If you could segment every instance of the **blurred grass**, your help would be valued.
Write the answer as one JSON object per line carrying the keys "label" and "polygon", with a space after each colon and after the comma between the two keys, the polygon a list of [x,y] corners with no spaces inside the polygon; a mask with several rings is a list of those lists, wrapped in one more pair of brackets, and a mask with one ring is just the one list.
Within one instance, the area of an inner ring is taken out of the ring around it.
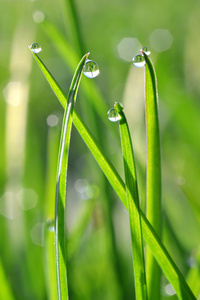
{"label": "blurred grass", "polygon": [[[120,58],[118,52],[118,44],[125,37],[137,38],[142,46],[148,46],[151,50],[151,57],[155,65],[158,81],[162,151],[163,195],[163,203],[166,220],[164,228],[164,243],[185,276],[191,271],[191,267],[196,270],[190,278],[191,286],[199,282],[199,266],[198,253],[200,237],[199,223],[200,191],[199,187],[200,169],[200,145],[199,60],[196,52],[199,47],[198,33],[200,28],[199,12],[200,6],[198,2],[182,1],[182,5],[171,0],[162,2],[156,0],[140,2],[108,0],[96,3],[92,1],[76,1],[77,16],[84,49],[75,49],[61,11],[61,5],[53,1],[0,1],[1,54],[0,59],[1,70],[0,75],[1,98],[0,105],[0,230],[1,234],[0,247],[0,255],[4,270],[15,299],[47,299],[44,275],[42,238],[40,232],[45,219],[45,185],[48,167],[47,148],[49,127],[46,122],[48,116],[53,113],[61,120],[63,111],[35,63],[32,66],[32,59],[27,46],[35,41],[41,43],[43,49],[41,55],[66,93],[69,86],[73,72],[57,52],[58,45],[53,44],[43,30],[42,24],[33,21],[33,14],[37,11],[42,11],[45,15],[62,33],[78,57],[87,51],[91,51],[91,56],[100,66],[101,75],[95,80],[109,108],[115,100],[124,103],[124,108],[134,140],[140,194],[145,195],[144,175],[145,167],[144,105],[143,70],[133,68],[132,64]],[[81,239],[80,244],[70,261],[69,279],[71,299],[130,299],[132,294],[131,247],[128,230],[128,216],[110,189],[77,133],[73,129],[70,164],[69,217],[68,232],[73,232],[74,225],[83,203],[81,192],[77,190],[75,184],[80,178],[99,189],[91,219]],[[120,153],[119,142],[113,132],[113,125],[107,120],[106,109],[104,122],[95,114],[95,126],[87,113],[87,103],[83,111],[81,102],[90,103],[81,88],[77,108],[92,131],[98,132],[98,139],[116,167],[120,172],[122,164]],[[155,29],[168,29],[174,39],[169,50],[161,52],[156,51],[150,41],[150,36]],[[34,190],[38,197],[36,206],[28,210],[23,209],[21,203],[29,201],[30,195],[22,201],[19,191],[25,189]],[[4,101],[16,101],[19,94],[20,104],[16,107]],[[125,278],[117,277],[122,271],[126,274]],[[106,194],[111,200],[108,210]],[[140,51],[133,49],[132,57]],[[167,296],[163,286],[163,300]],[[9,82],[20,83],[7,86]],[[191,256],[196,262],[191,265]],[[55,163],[56,155],[52,155],[52,159]],[[58,122],[57,129],[62,125]]]}

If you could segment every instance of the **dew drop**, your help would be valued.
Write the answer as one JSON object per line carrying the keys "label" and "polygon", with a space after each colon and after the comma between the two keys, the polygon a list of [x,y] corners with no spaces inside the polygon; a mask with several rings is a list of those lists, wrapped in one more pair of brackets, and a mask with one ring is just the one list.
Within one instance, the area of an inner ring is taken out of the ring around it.
{"label": "dew drop", "polygon": [[133,65],[138,68],[143,67],[145,64],[146,63],[144,57],[141,55],[136,55],[133,59]]}
{"label": "dew drop", "polygon": [[51,220],[47,221],[47,228],[49,232],[54,232],[55,231],[55,227],[54,220]]}
{"label": "dew drop", "polygon": [[139,50],[147,55],[147,56],[150,55],[150,50],[146,47],[144,47]]}
{"label": "dew drop", "polygon": [[37,53],[41,52],[42,49],[39,43],[32,43],[29,47],[32,51],[32,52],[37,54]]}
{"label": "dew drop", "polygon": [[117,111],[113,108],[112,108],[108,111],[107,116],[108,114],[108,119],[112,122],[116,122],[120,120],[121,118],[121,117]]}
{"label": "dew drop", "polygon": [[91,60],[86,60],[85,64],[83,68],[83,74],[88,78],[94,78],[98,76],[100,72],[99,67],[97,63]]}

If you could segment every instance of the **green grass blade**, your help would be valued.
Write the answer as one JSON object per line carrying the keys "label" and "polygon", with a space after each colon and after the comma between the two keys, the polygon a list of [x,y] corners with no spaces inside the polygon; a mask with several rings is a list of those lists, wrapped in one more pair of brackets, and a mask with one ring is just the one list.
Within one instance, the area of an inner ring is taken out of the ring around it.
{"label": "green grass blade", "polygon": [[[179,298],[184,300],[195,299],[194,295],[188,286],[181,273],[176,265],[170,256],[168,252],[155,232],[153,228],[147,219],[142,211],[141,212],[142,230],[143,236],[148,245],[155,257],[161,268],[163,272],[173,286]],[[128,209],[126,197],[125,185],[123,181],[99,145],[87,127],[78,115],[74,110],[73,122],[80,134],[102,170],[109,181],[118,195],[125,207]]]}
{"label": "green grass blade", "polygon": [[13,292],[12,292],[9,282],[7,277],[6,279],[6,274],[5,274],[1,260],[0,258],[0,280],[1,284],[0,293],[0,299],[13,300],[16,298],[13,296]]}
{"label": "green grass blade", "polygon": [[135,163],[132,145],[130,134],[126,118],[122,110],[120,113],[121,119],[119,123],[122,149],[124,164],[125,178],[126,190],[127,202],[129,214],[130,227],[132,243],[132,248],[134,267],[135,288],[136,294],[136,299],[141,300],[147,299],[147,291],[145,269],[144,256],[143,241],[141,221],[139,200],[138,191]]}
{"label": "green grass blade", "polygon": [[49,127],[48,135],[47,150],[47,163],[45,189],[45,203],[44,212],[46,221],[44,231],[44,251],[45,273],[45,277],[46,285],[48,300],[58,300],[57,292],[56,275],[55,252],[55,224],[54,220],[55,214],[55,185],[56,163],[55,163],[57,156],[58,150],[59,136],[59,132],[58,128],[54,127]]}
{"label": "green grass blade", "polygon": [[[164,273],[175,290],[179,298],[185,300],[194,300],[195,298],[192,292],[185,281],[181,273],[164,246],[145,216],[141,210],[142,232],[143,236],[148,245],[151,250]],[[127,203],[126,196],[125,185],[123,181],[118,173],[105,154],[92,134],[76,112],[74,109],[73,118],[73,122],[80,134],[82,138],[95,158],[99,165],[102,170],[124,205],[127,209]],[[38,59],[34,53],[33,54],[42,70],[44,67],[46,70],[44,74],[51,87],[56,95],[60,95],[58,99],[64,108],[66,104],[67,99],[59,86],[51,74],[44,65],[41,60]]]}
{"label": "green grass blade", "polygon": [[[147,159],[146,182],[146,212],[147,218],[155,230],[159,237],[161,237],[162,227],[162,220],[161,197],[161,164],[160,141],[159,125],[158,114],[158,98],[156,76],[154,67],[151,61],[148,56],[144,52],[145,62],[146,60],[145,69],[145,99],[146,121],[147,150]],[[159,267],[152,254],[151,250],[147,246],[146,257],[146,271],[148,291],[149,299],[160,300],[160,287],[161,271]]]}
{"label": "green grass blade", "polygon": [[66,264],[65,241],[65,209],[66,187],[66,178],[68,163],[69,148],[70,142],[72,123],[73,109],[76,98],[79,85],[84,65],[87,58],[89,54],[86,54],[81,60],[75,72],[70,88],[68,96],[68,101],[65,109],[62,128],[58,161],[57,175],[56,194],[55,217],[55,239],[56,259],[57,281],[58,289],[58,293],[59,299],[68,299],[67,282]]}
{"label": "green grass blade", "polygon": [[56,281],[56,275],[55,254],[55,244],[54,246],[55,238],[55,225],[53,219],[52,221],[48,220],[45,225],[44,232],[44,251],[45,271],[45,276],[48,299],[49,300],[57,300],[58,298],[57,288]]}

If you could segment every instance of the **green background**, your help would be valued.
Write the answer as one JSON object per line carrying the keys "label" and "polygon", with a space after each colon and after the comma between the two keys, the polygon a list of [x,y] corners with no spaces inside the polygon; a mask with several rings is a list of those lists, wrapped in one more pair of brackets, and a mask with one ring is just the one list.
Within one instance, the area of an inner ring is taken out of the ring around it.
{"label": "green background", "polygon": [[[200,169],[200,105],[199,100],[200,88],[199,53],[200,5],[198,1],[141,1],[80,1],[73,2],[76,14],[72,15],[69,8],[70,1],[66,1],[66,12],[64,1],[0,1],[0,87],[1,91],[0,110],[0,258],[15,299],[47,299],[44,271],[44,242],[42,233],[48,209],[54,202],[57,154],[63,110],[32,57],[28,47],[33,42],[39,42],[42,47],[41,58],[67,94],[74,70],[69,67],[56,49],[60,47],[47,35],[42,22],[38,23],[37,16],[42,16],[57,27],[79,60],[86,52],[90,52],[90,58],[96,61],[100,68],[100,76],[94,80],[105,100],[104,119],[100,118],[80,87],[76,107],[123,178],[122,161],[117,124],[107,121],[107,110],[112,107],[115,101],[122,101],[131,131],[137,166],[141,204],[145,207],[145,157],[144,74],[144,68],[138,69],[132,65],[131,58],[138,54],[141,46],[147,46],[151,51],[151,58],[155,66],[158,82],[161,142],[162,146],[162,182],[164,225],[164,243],[185,277],[193,270],[199,270],[200,212],[200,191],[199,187]],[[76,243],[75,249],[69,259],[69,267],[68,271],[70,299],[133,299],[134,288],[132,275],[131,250],[128,216],[114,192],[110,187],[77,132],[73,128],[70,153],[68,195],[67,224],[69,239],[81,219],[80,213],[89,214],[89,219],[84,226],[79,225],[83,232],[75,237]],[[48,127],[46,119],[52,114],[57,116],[58,124],[54,127]],[[166,297],[165,286],[169,283],[163,278],[162,296]],[[198,271],[195,280],[197,290],[200,280]],[[78,183],[83,185],[83,189],[77,188]],[[154,40],[155,32],[161,34]],[[83,81],[90,79],[83,77]]]}

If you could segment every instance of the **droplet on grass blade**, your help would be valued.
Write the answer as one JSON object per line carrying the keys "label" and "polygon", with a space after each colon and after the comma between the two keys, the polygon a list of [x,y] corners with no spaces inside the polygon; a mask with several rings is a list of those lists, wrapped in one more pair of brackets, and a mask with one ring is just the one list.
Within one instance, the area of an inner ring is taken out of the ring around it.
{"label": "droplet on grass blade", "polygon": [[141,55],[136,55],[133,59],[133,65],[138,68],[143,67],[145,64],[146,63],[144,57]]}
{"label": "droplet on grass blade", "polygon": [[143,47],[139,50],[142,52],[146,54],[147,56],[150,55],[150,51],[147,47]]}
{"label": "droplet on grass blade", "polygon": [[32,43],[29,47],[32,51],[33,53],[37,54],[37,53],[41,52],[42,49],[39,43]]}
{"label": "droplet on grass blade", "polygon": [[88,78],[94,78],[98,76],[100,72],[99,67],[97,63],[91,60],[86,60],[85,64],[83,68],[83,74]]}
{"label": "droplet on grass blade", "polygon": [[121,118],[121,117],[118,112],[119,111],[117,111],[113,108],[112,108],[108,111],[107,116],[108,114],[108,119],[112,122],[116,122],[120,120]]}
{"label": "droplet on grass blade", "polygon": [[48,220],[47,223],[47,228],[49,232],[55,232],[55,224],[54,220]]}

